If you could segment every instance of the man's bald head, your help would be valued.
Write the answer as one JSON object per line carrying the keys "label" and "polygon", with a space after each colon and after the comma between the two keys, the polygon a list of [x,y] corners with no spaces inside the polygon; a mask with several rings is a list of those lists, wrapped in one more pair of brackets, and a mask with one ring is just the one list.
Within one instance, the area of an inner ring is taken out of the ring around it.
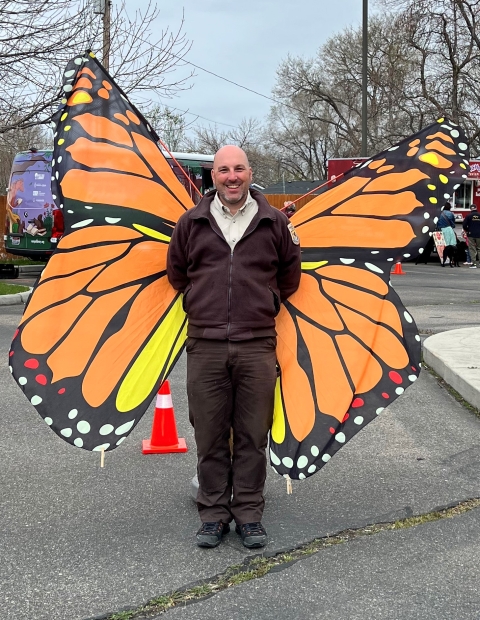
{"label": "man's bald head", "polygon": [[243,161],[243,162],[247,168],[250,168],[248,158],[244,150],[239,147],[235,145],[226,145],[218,150],[214,157],[213,168],[216,169],[221,163],[232,160],[239,161]]}
{"label": "man's bald head", "polygon": [[252,171],[249,164],[247,155],[239,146],[227,145],[218,150],[214,159],[212,174],[212,178],[215,184],[220,199],[224,205],[229,207],[232,213],[236,212],[245,203],[252,178]]}

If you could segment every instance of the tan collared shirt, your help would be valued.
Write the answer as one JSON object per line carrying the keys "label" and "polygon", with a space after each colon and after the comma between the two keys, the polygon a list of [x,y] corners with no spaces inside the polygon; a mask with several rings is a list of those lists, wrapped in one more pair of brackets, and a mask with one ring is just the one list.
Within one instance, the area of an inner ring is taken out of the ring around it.
{"label": "tan collared shirt", "polygon": [[219,197],[218,192],[215,196],[210,206],[210,210],[225,239],[233,251],[236,244],[242,237],[254,216],[258,211],[258,205],[248,192],[245,204],[233,216],[228,208],[224,206]]}

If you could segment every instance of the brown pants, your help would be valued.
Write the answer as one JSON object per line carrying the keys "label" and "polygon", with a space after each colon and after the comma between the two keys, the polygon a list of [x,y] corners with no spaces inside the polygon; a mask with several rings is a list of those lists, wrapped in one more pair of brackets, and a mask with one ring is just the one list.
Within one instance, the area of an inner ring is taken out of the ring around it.
{"label": "brown pants", "polygon": [[[276,379],[276,338],[269,337],[237,342],[232,341],[189,338],[187,342],[187,385],[190,421],[194,428],[197,448],[199,490],[197,498],[198,510],[202,522],[217,521],[228,523],[233,519],[239,524],[261,521],[264,507],[263,491],[266,477],[266,450],[268,432],[271,426],[273,414],[274,391]],[[229,447],[230,428],[233,428],[233,456]]]}
{"label": "brown pants", "polygon": [[[477,261],[478,260],[480,260],[480,238],[468,237],[467,238],[468,242],[468,246],[470,255],[470,259],[473,264],[476,264]],[[477,251],[479,255],[477,260],[477,258]]]}

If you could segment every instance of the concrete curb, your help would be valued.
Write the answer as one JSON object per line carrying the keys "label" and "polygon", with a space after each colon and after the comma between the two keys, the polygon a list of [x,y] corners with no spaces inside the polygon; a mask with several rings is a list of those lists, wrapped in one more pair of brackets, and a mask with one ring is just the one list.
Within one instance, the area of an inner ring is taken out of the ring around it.
{"label": "concrete curb", "polygon": [[477,354],[480,344],[480,327],[472,327],[453,330],[430,336],[423,342],[423,355],[425,363],[433,369],[448,384],[454,389],[473,407],[480,409],[480,359],[477,363]]}
{"label": "concrete curb", "polygon": [[21,274],[36,275],[40,275],[45,267],[45,265],[20,265],[19,268],[19,273]]}
{"label": "concrete curb", "polygon": [[24,304],[26,303],[33,289],[34,288],[30,288],[30,290],[25,292],[8,295],[0,295],[0,306],[4,306]]}

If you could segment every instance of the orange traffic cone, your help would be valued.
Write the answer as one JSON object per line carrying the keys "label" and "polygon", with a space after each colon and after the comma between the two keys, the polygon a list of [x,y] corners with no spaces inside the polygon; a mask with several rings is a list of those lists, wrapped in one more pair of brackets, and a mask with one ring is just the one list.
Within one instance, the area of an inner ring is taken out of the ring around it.
{"label": "orange traffic cone", "polygon": [[184,438],[178,438],[171,395],[169,381],[165,380],[158,392],[157,396],[152,429],[151,438],[142,441],[142,454],[165,453],[187,452],[187,446]]}
{"label": "orange traffic cone", "polygon": [[391,275],[406,275],[406,272],[403,271],[401,262],[397,262],[395,265],[394,269],[391,271]]}

